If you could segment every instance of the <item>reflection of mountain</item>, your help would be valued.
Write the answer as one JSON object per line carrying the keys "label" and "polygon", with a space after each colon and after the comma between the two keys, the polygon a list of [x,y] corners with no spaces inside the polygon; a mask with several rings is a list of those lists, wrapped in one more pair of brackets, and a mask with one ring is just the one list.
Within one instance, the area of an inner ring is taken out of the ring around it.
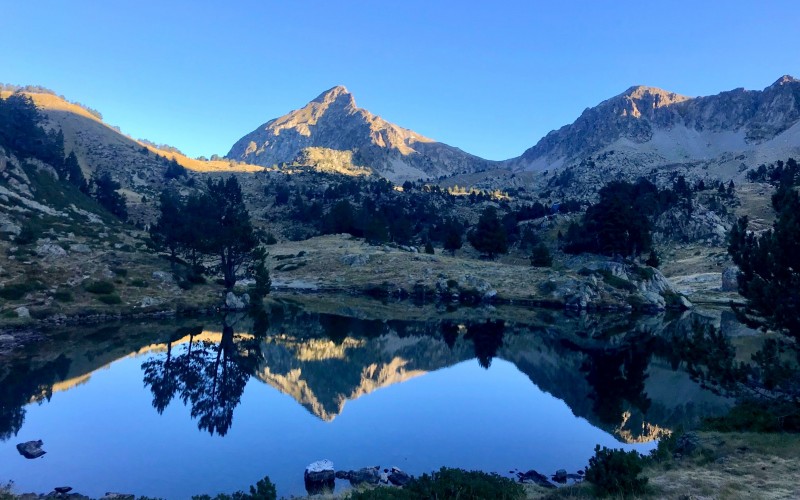
{"label": "reflection of mountain", "polygon": [[627,317],[607,316],[564,317],[553,313],[552,324],[479,320],[415,321],[378,321],[315,313],[286,305],[272,308],[267,331],[262,317],[258,335],[214,333],[197,326],[187,329],[168,324],[100,329],[81,339],[67,338],[48,352],[37,351],[36,356],[4,365],[0,370],[0,439],[14,435],[24,421],[24,406],[31,401],[48,399],[52,393],[87,383],[92,373],[123,357],[147,355],[143,368],[146,385],[153,391],[153,406],[161,412],[176,397],[188,404],[201,429],[226,433],[247,380],[252,376],[290,396],[318,417],[329,422],[342,412],[347,402],[388,386],[477,357],[485,368],[494,356],[512,363],[541,389],[566,402],[575,414],[629,442],[653,440],[665,429],[696,424],[700,416],[719,413],[727,407],[727,401],[704,391],[683,372],[672,368],[680,364],[670,356],[669,334],[684,329],[691,318],[655,321],[652,317],[639,322]]}
{"label": "reflection of mountain", "polygon": [[[637,342],[642,339],[636,336],[613,347],[616,338],[604,342],[608,350],[595,350],[564,346],[564,333],[556,330],[532,330],[528,325],[508,324],[496,356],[512,363],[538,387],[565,401],[575,413],[627,442],[647,441],[658,438],[664,430],[680,425],[688,427],[697,423],[701,416],[719,413],[728,405],[726,401],[702,389],[683,372],[673,370],[653,353],[659,347],[658,336],[642,348]],[[349,318],[353,328],[362,331],[372,331],[372,337],[346,337],[338,342],[305,334],[306,328],[296,325],[293,318],[272,326],[283,331],[262,343],[263,362],[256,372],[256,377],[292,397],[320,419],[333,420],[343,409],[346,402],[384,387],[473,358],[476,353],[474,343],[467,339],[469,326],[463,325],[451,348],[439,332],[446,329],[423,322],[402,322],[402,331],[397,331],[395,324],[374,322],[371,329],[363,327],[365,322]],[[636,329],[636,324],[627,320],[620,324],[610,323],[611,329],[626,332]],[[672,325],[660,325],[661,329],[678,328],[682,322]],[[593,387],[591,364],[597,365]],[[590,328],[602,330],[602,324],[589,324]],[[303,324],[313,319],[305,315]]]}

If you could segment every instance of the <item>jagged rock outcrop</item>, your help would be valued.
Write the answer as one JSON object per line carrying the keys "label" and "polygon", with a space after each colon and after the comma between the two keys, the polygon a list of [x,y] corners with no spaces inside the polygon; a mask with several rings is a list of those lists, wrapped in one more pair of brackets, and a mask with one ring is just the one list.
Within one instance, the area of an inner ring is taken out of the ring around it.
{"label": "jagged rock outcrop", "polygon": [[495,163],[487,161],[393,124],[357,106],[352,94],[343,86],[337,86],[325,92],[302,108],[267,122],[235,143],[228,154],[227,158],[265,166],[290,162],[313,162],[318,160],[325,170],[342,171],[368,169],[394,181],[413,180],[450,174],[472,172],[489,168]]}

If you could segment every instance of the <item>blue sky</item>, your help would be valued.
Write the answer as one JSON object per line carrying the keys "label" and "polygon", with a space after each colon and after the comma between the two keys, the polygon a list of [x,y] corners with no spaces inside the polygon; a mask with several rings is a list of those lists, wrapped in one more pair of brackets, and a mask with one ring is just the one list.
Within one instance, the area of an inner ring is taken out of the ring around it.
{"label": "blue sky", "polygon": [[551,130],[573,121],[583,110],[638,83],[695,96],[736,88],[761,89],[786,73],[800,76],[800,55],[796,35],[800,1],[627,2],[623,1],[550,2],[526,1],[301,1],[150,1],[51,0],[41,2],[5,1],[0,6],[0,82],[41,85],[102,111],[107,121],[130,135],[176,146],[191,156],[225,154],[236,140],[264,122],[301,106],[335,84],[345,84],[354,95],[358,105],[397,124],[491,160],[517,156]]}

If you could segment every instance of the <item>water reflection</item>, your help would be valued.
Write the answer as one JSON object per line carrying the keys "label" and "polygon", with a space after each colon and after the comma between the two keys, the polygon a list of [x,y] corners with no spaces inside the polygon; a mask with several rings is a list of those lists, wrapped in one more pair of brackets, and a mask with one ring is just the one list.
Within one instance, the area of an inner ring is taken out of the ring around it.
{"label": "water reflection", "polygon": [[0,374],[0,441],[14,437],[24,424],[26,404],[48,401],[52,393],[86,381],[92,372],[124,356],[145,355],[140,372],[158,415],[177,402],[187,407],[199,430],[223,437],[230,431],[248,381],[254,378],[288,395],[321,420],[331,421],[344,411],[345,404],[381,388],[473,359],[487,371],[498,358],[510,362],[537,386],[569,404],[573,412],[626,442],[644,442],[677,425],[691,427],[701,416],[723,412],[728,402],[700,388],[684,373],[668,338],[685,329],[691,318],[663,318],[638,321],[628,317],[566,316],[546,310],[523,320],[510,320],[498,313],[466,318],[444,315],[419,321],[385,320],[317,312],[291,303],[275,303],[266,311],[249,318],[233,317],[191,325],[122,325],[100,328],[86,335],[69,334],[49,352],[36,352],[4,365]]}
{"label": "water reflection", "polygon": [[199,429],[223,436],[227,433],[232,423],[234,410],[239,404],[247,382],[261,361],[260,342],[256,336],[241,336],[234,338],[233,326],[223,325],[221,334],[218,339],[202,338],[203,328],[199,327],[188,332],[188,340],[173,347],[174,340],[170,339],[166,345],[166,353],[155,355],[143,363],[144,383],[152,391],[154,408],[161,414],[177,394],[185,405],[191,406],[191,417],[197,419]]}

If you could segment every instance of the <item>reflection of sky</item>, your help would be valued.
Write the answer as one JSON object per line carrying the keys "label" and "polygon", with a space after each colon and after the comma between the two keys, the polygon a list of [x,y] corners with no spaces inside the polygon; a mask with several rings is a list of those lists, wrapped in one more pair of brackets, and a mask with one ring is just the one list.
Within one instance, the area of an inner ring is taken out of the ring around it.
{"label": "reflection of sky", "polygon": [[[329,424],[316,418],[291,398],[252,378],[235,412],[231,430],[223,439],[198,430],[187,409],[176,399],[160,417],[151,406],[152,393],[142,385],[141,358],[116,361],[109,370],[96,372],[88,383],[54,395],[51,402],[28,407],[25,423],[17,437],[0,444],[0,480],[14,479],[18,491],[48,492],[55,486],[70,485],[83,494],[100,497],[108,490],[168,498],[187,498],[193,494],[227,492],[245,488],[267,474],[277,484],[279,495],[304,494],[302,471],[309,462],[324,458],[332,459],[337,469],[354,469],[370,465],[397,466],[413,474],[434,470],[443,465],[505,473],[514,468],[550,473],[561,467],[573,472],[585,465],[596,443],[611,447],[622,447],[611,435],[574,416],[566,404],[541,391],[510,363],[495,358],[488,372],[472,360],[392,386],[346,403],[341,415]],[[26,460],[17,454],[15,443],[42,438],[47,455],[37,460]],[[627,449],[650,450],[656,443],[623,446]]]}

